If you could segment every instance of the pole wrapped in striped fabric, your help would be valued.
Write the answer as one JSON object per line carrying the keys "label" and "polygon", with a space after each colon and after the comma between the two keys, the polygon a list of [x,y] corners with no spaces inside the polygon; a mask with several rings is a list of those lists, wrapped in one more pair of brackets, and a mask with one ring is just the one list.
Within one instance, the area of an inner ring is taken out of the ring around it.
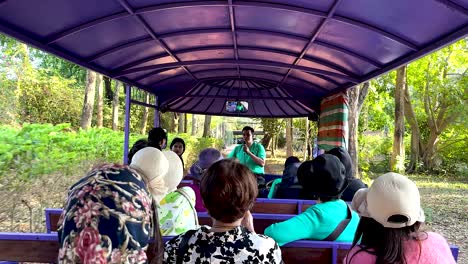
{"label": "pole wrapped in striped fabric", "polygon": [[335,147],[341,146],[347,149],[348,139],[348,100],[346,94],[342,93],[338,93],[325,98],[321,102],[321,111],[319,123],[318,140],[318,149],[327,151]]}

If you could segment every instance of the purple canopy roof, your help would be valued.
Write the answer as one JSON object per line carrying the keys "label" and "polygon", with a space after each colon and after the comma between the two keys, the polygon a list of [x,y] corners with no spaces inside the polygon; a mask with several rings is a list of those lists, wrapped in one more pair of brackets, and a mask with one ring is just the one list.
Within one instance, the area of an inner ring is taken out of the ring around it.
{"label": "purple canopy roof", "polygon": [[249,111],[241,116],[278,117],[305,116],[319,108],[320,99],[386,72],[465,36],[468,32],[468,0],[333,0],[202,1],[135,0],[0,0],[0,31],[27,43],[93,70],[156,94],[162,110],[219,115],[228,115],[224,110],[226,99],[250,101]]}

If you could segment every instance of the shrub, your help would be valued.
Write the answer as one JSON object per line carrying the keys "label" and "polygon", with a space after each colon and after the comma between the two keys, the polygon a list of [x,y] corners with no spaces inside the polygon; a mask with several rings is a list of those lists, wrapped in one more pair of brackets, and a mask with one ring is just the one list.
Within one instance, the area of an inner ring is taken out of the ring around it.
{"label": "shrub", "polygon": [[[43,175],[59,172],[64,175],[70,175],[82,164],[110,162],[117,163],[122,163],[124,137],[122,131],[116,131],[106,128],[91,128],[87,130],[73,130],[70,124],[25,124],[21,129],[6,125],[0,126],[0,177],[6,173],[13,172],[22,180],[26,180]],[[169,135],[168,145],[175,136],[182,137],[186,141],[187,149],[184,155],[186,167],[192,164],[197,158],[199,152],[203,149],[208,147],[221,148],[223,140],[211,138],[198,138],[185,134]],[[130,134],[130,148],[136,140],[146,137],[136,134]]]}

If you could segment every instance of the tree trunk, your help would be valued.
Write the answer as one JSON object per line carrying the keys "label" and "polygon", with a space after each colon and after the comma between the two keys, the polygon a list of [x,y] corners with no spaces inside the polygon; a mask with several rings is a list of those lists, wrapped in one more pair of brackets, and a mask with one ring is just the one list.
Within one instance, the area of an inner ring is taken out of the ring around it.
{"label": "tree trunk", "polygon": [[411,103],[408,87],[406,84],[405,88],[404,109],[404,113],[406,121],[410,124],[411,130],[411,149],[410,162],[406,168],[406,172],[411,173],[417,171],[419,162],[420,154],[422,151],[421,137],[418,123]]}
{"label": "tree trunk", "polygon": [[172,126],[170,131],[176,133],[178,132],[179,122],[179,114],[174,112],[172,113],[173,121],[172,119],[173,123],[172,121],[173,126]]}
{"label": "tree trunk", "polygon": [[305,145],[303,151],[303,161],[308,160],[310,153],[309,148],[310,144],[309,127],[309,120],[306,116],[305,131],[305,137],[304,141]]}
{"label": "tree trunk", "polygon": [[[149,113],[149,108],[144,106],[142,119],[141,123],[140,132],[141,135],[145,135],[146,134],[146,130]],[[149,93],[146,93],[145,103],[148,104],[149,104]]]}
{"label": "tree trunk", "polygon": [[390,166],[391,166],[391,171],[402,172],[404,171],[405,150],[404,147],[404,100],[406,81],[406,66],[403,66],[397,69],[397,75],[395,89],[395,127],[394,134],[393,149]]}
{"label": "tree trunk", "polygon": [[203,132],[203,137],[210,137],[210,132],[211,120],[211,116],[209,115],[205,115],[204,127]]}
{"label": "tree trunk", "polygon": [[112,128],[115,132],[116,131],[118,130],[118,126],[119,108],[119,100],[120,86],[120,82],[116,81],[115,84],[115,92],[113,93],[112,106]]}
{"label": "tree trunk", "polygon": [[277,136],[275,135],[272,136],[271,149],[271,154],[272,158],[275,158],[275,150],[276,140]]}
{"label": "tree trunk", "polygon": [[359,162],[358,155],[359,151],[358,144],[358,136],[359,116],[362,109],[363,103],[368,93],[369,83],[367,82],[363,84],[349,89],[347,93],[348,97],[348,120],[349,132],[348,147],[348,151],[350,155],[353,166],[353,170],[352,174],[354,178],[359,176]]}
{"label": "tree trunk", "polygon": [[85,90],[85,95],[81,118],[80,125],[81,128],[86,130],[87,129],[91,126],[93,109],[94,108],[95,88],[96,77],[96,73],[90,70],[87,70],[87,82]]}
{"label": "tree trunk", "polygon": [[268,149],[270,147],[272,140],[272,135],[268,133],[266,133],[263,138],[261,142],[265,149]]}
{"label": "tree trunk", "polygon": [[114,94],[112,90],[111,84],[111,80],[109,77],[103,76],[104,86],[104,92],[107,105],[111,105],[112,101],[113,103]]}
{"label": "tree trunk", "polygon": [[195,114],[192,114],[192,126],[191,135],[194,136],[196,135],[197,129],[197,120]]}
{"label": "tree trunk", "polygon": [[96,82],[97,92],[97,127],[102,129],[103,125],[103,83],[103,79],[102,75],[99,75],[98,73]]}
{"label": "tree trunk", "polygon": [[184,129],[183,133],[187,133],[188,127],[187,129],[188,125],[188,122],[187,113],[184,113]]}
{"label": "tree trunk", "polygon": [[433,130],[431,130],[430,133],[425,149],[422,159],[425,168],[431,171],[434,170],[435,166],[434,160],[436,152],[436,143],[437,145],[439,139],[439,135]]}
{"label": "tree trunk", "polygon": [[292,118],[288,118],[286,121],[286,156],[288,157],[293,156],[293,148],[292,143],[293,139],[292,130],[293,125],[292,122]]}
{"label": "tree trunk", "polygon": [[183,113],[179,113],[177,114],[178,116],[178,131],[179,135],[180,133],[184,133],[185,127],[185,115]]}

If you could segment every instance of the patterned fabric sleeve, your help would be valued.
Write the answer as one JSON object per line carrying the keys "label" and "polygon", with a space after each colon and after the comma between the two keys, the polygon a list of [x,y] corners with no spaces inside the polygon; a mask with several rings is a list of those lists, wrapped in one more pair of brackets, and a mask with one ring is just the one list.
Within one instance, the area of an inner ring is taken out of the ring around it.
{"label": "patterned fabric sleeve", "polygon": [[58,259],[58,263],[147,263],[147,257],[146,253],[149,239],[154,230],[152,226],[153,220],[152,198],[142,178],[133,170],[117,165],[107,165],[94,170],[71,187],[59,224],[58,234],[60,242],[60,247]]}
{"label": "patterned fabric sleeve", "polygon": [[173,238],[165,244],[164,257],[164,259],[163,263],[176,263],[177,252],[176,252],[181,239],[181,236],[177,236]]}

